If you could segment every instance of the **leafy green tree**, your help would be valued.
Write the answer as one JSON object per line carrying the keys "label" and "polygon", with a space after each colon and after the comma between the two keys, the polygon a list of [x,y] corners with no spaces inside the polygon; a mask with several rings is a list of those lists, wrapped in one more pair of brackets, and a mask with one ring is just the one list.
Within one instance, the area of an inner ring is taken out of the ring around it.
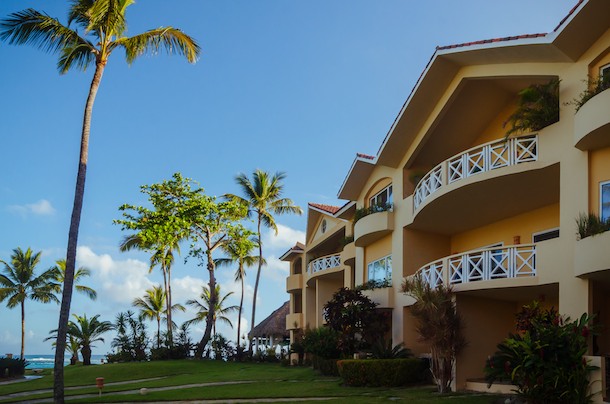
{"label": "leafy green tree", "polygon": [[417,275],[405,279],[402,285],[402,291],[416,299],[416,303],[411,306],[411,313],[418,323],[416,328],[421,340],[429,344],[431,352],[431,372],[440,393],[450,392],[450,387],[453,377],[453,369],[456,357],[466,344],[462,331],[462,319],[457,312],[453,296],[452,288],[442,284],[435,288],[431,288],[429,284],[424,281],[421,276]]}
{"label": "leafy green tree", "polygon": [[[235,179],[241,190],[244,196],[239,196],[231,194],[225,196],[231,200],[237,201],[248,207],[248,216],[256,215],[258,246],[261,259],[258,263],[258,268],[255,283],[252,308],[251,325],[251,329],[255,326],[256,302],[258,289],[262,267],[264,263],[262,247],[262,226],[273,229],[277,236],[278,230],[273,214],[278,215],[290,213],[302,215],[302,209],[294,204],[292,200],[287,198],[282,198],[284,187],[282,182],[285,178],[287,174],[280,172],[272,175],[262,170],[258,169],[253,172],[251,181],[245,174],[238,174]],[[252,354],[253,343],[249,344],[249,353]]]}
{"label": "leafy green tree", "polygon": [[114,221],[122,225],[124,230],[136,231],[144,245],[150,245],[165,237],[180,239],[187,237],[191,240],[190,256],[199,259],[202,266],[206,266],[209,276],[209,286],[211,304],[203,336],[196,349],[195,356],[201,358],[205,348],[211,337],[215,305],[218,299],[215,292],[216,281],[215,274],[216,265],[213,256],[214,252],[226,244],[234,232],[243,230],[243,226],[237,222],[244,218],[247,210],[244,205],[234,201],[217,202],[216,198],[205,194],[203,189],[190,179],[182,177],[181,173],[175,173],[172,179],[158,184],[142,186],[143,192],[147,193],[155,209],[151,210],[144,207],[125,204],[120,207],[125,219]]}
{"label": "leafy green tree", "polygon": [[[91,300],[96,300],[97,296],[97,292],[92,288],[84,285],[76,284],[82,278],[90,276],[92,272],[87,268],[81,267],[74,273],[74,278],[75,288],[77,292],[80,292],[88,296]],[[61,292],[61,286],[65,282],[66,267],[66,263],[65,259],[61,259],[56,261],[56,265],[50,269],[54,270],[54,278],[58,284],[57,292]]]}
{"label": "leafy green tree", "polygon": [[71,0],[68,15],[68,24],[64,25],[58,20],[31,8],[12,14],[0,21],[0,40],[6,41],[10,44],[22,45],[27,44],[55,54],[59,54],[58,69],[62,74],[73,68],[84,70],[94,64],[95,69],[85,106],[82,128],[80,154],[73,209],[69,232],[66,262],[66,280],[63,292],[59,324],[58,347],[56,351],[55,368],[54,399],[63,403],[63,365],[65,342],[65,337],[70,309],[79,225],[83,203],[88,157],[89,135],[94,102],[110,55],[118,48],[125,50],[127,63],[130,64],[139,56],[146,53],[157,53],[163,49],[170,54],[174,53],[185,56],[189,62],[194,63],[197,59],[200,49],[197,43],[190,37],[181,31],[172,27],[159,27],[131,37],[124,36],[127,30],[126,10],[135,0]]}
{"label": "leafy green tree", "polygon": [[235,232],[228,242],[223,246],[223,250],[228,257],[216,260],[218,266],[228,266],[237,263],[237,268],[235,274],[235,281],[240,283],[240,287],[241,293],[238,314],[237,337],[236,342],[239,357],[241,354],[240,340],[241,332],[241,320],[244,297],[244,281],[246,274],[246,267],[252,266],[258,263],[261,257],[252,255],[252,251],[258,246],[258,240],[252,238],[254,233],[246,229]]}
{"label": "leafy green tree", "polygon": [[59,301],[54,293],[58,286],[54,281],[54,270],[48,270],[37,276],[35,274],[35,270],[40,261],[41,252],[34,253],[29,247],[25,252],[19,247],[14,249],[9,262],[0,260],[4,267],[0,276],[0,302],[7,301],[7,307],[10,309],[20,306],[21,312],[21,349],[20,358],[24,359],[25,331],[25,301],[28,299],[45,303],[54,302],[58,303]]}
{"label": "leafy green tree", "polygon": [[96,315],[89,319],[85,313],[83,316],[72,314],[76,321],[70,321],[68,325],[68,336],[72,337],[78,341],[83,359],[83,366],[91,365],[91,358],[93,343],[98,341],[105,342],[101,335],[115,328],[109,321],[98,321],[99,315]]}
{"label": "leafy green tree", "polygon": [[[147,289],[143,298],[135,298],[132,305],[140,309],[140,316],[145,319],[157,320],[157,348],[161,348],[161,334],[160,327],[162,316],[166,311],[166,294],[161,286],[155,286],[151,289]],[[179,310],[185,312],[185,308],[179,304],[174,304],[171,311]],[[172,329],[169,323],[171,320],[167,319],[168,325],[168,329]]]}
{"label": "leafy green tree", "polygon": [[[219,297],[212,307],[212,295],[207,286],[203,286],[201,296],[200,294],[201,301],[194,299],[187,300],[187,305],[191,306],[197,310],[196,317],[186,323],[190,324],[197,323],[204,321],[208,321],[210,311],[213,311],[212,319],[213,335],[216,336],[216,322],[219,321],[228,325],[233,329],[233,325],[227,315],[239,310],[239,306],[234,305],[226,306],[226,300],[235,292],[230,292],[223,296],[221,295],[220,284],[215,284],[215,295]],[[214,306],[214,310],[209,309]]]}

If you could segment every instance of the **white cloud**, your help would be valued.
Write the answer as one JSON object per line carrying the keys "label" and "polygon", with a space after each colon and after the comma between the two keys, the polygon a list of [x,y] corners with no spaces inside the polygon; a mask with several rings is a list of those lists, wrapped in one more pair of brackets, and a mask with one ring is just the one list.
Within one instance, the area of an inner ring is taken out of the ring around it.
{"label": "white cloud", "polygon": [[7,207],[8,211],[25,217],[31,214],[35,215],[44,216],[49,216],[55,214],[56,210],[49,201],[45,199],[42,199],[37,202],[31,204],[19,205],[10,205]]}
{"label": "white cloud", "polygon": [[281,286],[285,287],[286,278],[289,274],[289,263],[282,261],[278,258],[274,256],[270,256],[266,258],[267,264],[263,269],[261,275],[266,278],[271,280],[277,283]]}
{"label": "white cloud", "polygon": [[129,304],[137,297],[141,297],[145,291],[155,285],[148,277],[148,265],[141,261],[132,259],[122,260],[116,260],[107,254],[98,255],[92,251],[89,247],[83,246],[78,248],[77,253],[77,259],[78,265],[88,267],[92,272],[92,276],[97,284],[98,294],[104,297],[104,301],[109,301],[114,303]]}
{"label": "white cloud", "polygon": [[267,230],[263,235],[263,248],[269,248],[274,251],[283,253],[286,250],[294,246],[298,240],[298,242],[304,243],[305,239],[305,233],[302,231],[293,229],[287,226],[277,223],[278,231],[277,236],[272,229]]}

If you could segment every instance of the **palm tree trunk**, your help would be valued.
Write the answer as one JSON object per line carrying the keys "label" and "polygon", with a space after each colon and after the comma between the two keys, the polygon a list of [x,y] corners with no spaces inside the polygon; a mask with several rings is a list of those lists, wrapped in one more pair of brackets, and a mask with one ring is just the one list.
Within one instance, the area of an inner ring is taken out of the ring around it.
{"label": "palm tree trunk", "polygon": [[172,311],[171,278],[171,266],[167,266],[167,291],[166,295],[167,303],[167,311],[168,331],[169,347],[173,347],[173,330]]}
{"label": "palm tree trunk", "polygon": [[241,322],[241,318],[243,305],[244,295],[244,291],[243,268],[243,263],[240,262],[240,265],[239,270],[241,274],[241,295],[239,308],[238,313],[237,339],[236,343],[237,349],[238,359],[241,359],[241,347],[240,342]]}
{"label": "palm tree trunk", "polygon": [[[171,330],[171,306],[170,293],[171,291],[169,283],[169,273],[165,263],[165,257],[163,257],[163,261],[162,268],[164,283],[165,294],[166,308],[166,314],[168,338],[173,341]],[[169,345],[171,346],[171,341]]]}
{"label": "palm tree trunk", "polygon": [[[195,354],[195,358],[202,358],[204,353],[205,347],[210,340],[214,320],[216,304],[217,304],[215,273],[215,265],[212,257],[212,253],[208,247],[207,252],[208,263],[207,266],[209,273],[210,303],[209,301],[208,313],[206,317],[206,327],[203,336],[196,349]],[[208,240],[207,246],[211,245],[211,240]]]}
{"label": "palm tree trunk", "polygon": [[90,346],[88,345],[84,346],[83,346],[81,350],[81,353],[83,357],[83,366],[86,366],[91,365],[91,357],[92,351]]}
{"label": "palm tree trunk", "polygon": [[21,303],[21,348],[20,359],[23,360],[24,358],[24,353],[25,333],[25,315],[24,304],[24,300],[22,300]]}
{"label": "palm tree trunk", "polygon": [[79,227],[83,203],[88,159],[88,147],[93,106],[106,64],[106,60],[97,60],[96,69],[91,84],[84,112],[81,140],[80,154],[73,207],[69,231],[66,260],[66,270],[58,326],[54,367],[54,403],[64,403],[64,361],[67,329],[73,289],[76,255]]}
{"label": "palm tree trunk", "polygon": [[157,348],[160,348],[161,343],[160,328],[160,316],[157,312],[157,323],[158,327],[157,338]]}
{"label": "palm tree trunk", "polygon": [[[263,257],[262,252],[261,226],[261,217],[260,212],[258,215],[257,232],[259,251],[259,260],[257,273],[253,297],[252,313],[251,320],[251,332],[255,325],[255,317],[257,294],[260,276],[262,268]],[[249,342],[249,347],[248,351],[250,357],[253,353],[253,340],[254,336],[253,335]]]}

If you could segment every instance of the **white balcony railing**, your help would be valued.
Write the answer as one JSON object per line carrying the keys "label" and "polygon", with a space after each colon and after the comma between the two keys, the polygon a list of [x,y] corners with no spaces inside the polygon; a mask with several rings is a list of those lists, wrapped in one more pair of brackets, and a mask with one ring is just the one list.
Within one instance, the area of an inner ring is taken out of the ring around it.
{"label": "white balcony railing", "polygon": [[308,271],[311,276],[317,272],[329,269],[339,267],[341,264],[340,254],[336,254],[334,255],[330,255],[318,258],[310,262],[308,266]]}
{"label": "white balcony railing", "polygon": [[536,244],[524,244],[507,247],[499,247],[470,251],[466,253],[453,255],[430,263],[420,268],[418,272],[431,287],[436,287],[441,284],[460,284],[486,280],[516,278],[536,275]]}
{"label": "white balcony railing", "polygon": [[497,140],[468,150],[442,162],[427,173],[417,185],[414,192],[414,210],[418,209],[421,204],[431,195],[443,186],[477,174],[521,163],[534,161],[538,160],[538,140],[535,134],[521,137]]}

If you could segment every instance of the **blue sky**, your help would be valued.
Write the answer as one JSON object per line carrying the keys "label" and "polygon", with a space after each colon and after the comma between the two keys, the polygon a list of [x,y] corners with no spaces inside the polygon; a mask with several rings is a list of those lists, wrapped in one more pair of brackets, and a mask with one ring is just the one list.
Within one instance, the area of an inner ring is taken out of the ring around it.
{"label": "blue sky", "polygon": [[[175,56],[143,56],[128,67],[121,53],[114,54],[109,61],[94,108],[85,203],[79,241],[79,264],[89,267],[94,275],[85,283],[97,289],[100,296],[95,303],[75,294],[71,312],[113,320],[115,313],[129,309],[131,300],[162,279],[156,271],[148,275],[146,254],[134,252],[120,253],[117,247],[123,232],[111,222],[120,216],[117,207],[124,203],[145,204],[138,187],[168,179],[176,170],[198,181],[210,195],[239,192],[233,180],[238,172],[250,173],[256,168],[287,172],[285,194],[305,209],[308,202],[341,204],[335,196],[357,152],[375,154],[387,131],[437,46],[520,34],[552,31],[577,0],[514,0],[510,2],[435,0],[422,1],[318,0],[269,1],[143,0],[128,8],[129,35],[160,26],[174,25],[197,39],[204,53],[194,66]],[[64,255],[76,173],[82,111],[92,72],[74,71],[62,76],[55,70],[56,57],[27,46],[0,45],[0,259],[8,260],[13,248],[20,247],[43,251],[42,270]],[[276,258],[297,241],[303,241],[306,217],[278,217],[279,236],[265,235],[268,266],[264,272],[257,310],[258,323],[290,297],[284,291],[288,268]],[[57,324],[58,305],[26,303],[26,354],[51,353],[51,345],[43,340]],[[183,302],[198,295],[208,275],[191,260],[174,268],[174,301]],[[0,305],[0,353],[19,352],[20,310],[10,310]],[[67,2],[38,0],[1,0],[0,18],[31,6],[65,22]],[[224,291],[234,290],[237,304],[238,286],[232,282],[233,270],[221,269],[217,275]],[[248,273],[247,300],[251,301],[255,270]],[[109,352],[110,333],[105,344],[99,344],[93,354]],[[246,303],[244,318],[249,329],[251,303]],[[193,340],[200,340],[202,327],[193,329]],[[221,327],[222,333],[234,340],[235,332]],[[179,323],[193,314],[178,316]]]}

